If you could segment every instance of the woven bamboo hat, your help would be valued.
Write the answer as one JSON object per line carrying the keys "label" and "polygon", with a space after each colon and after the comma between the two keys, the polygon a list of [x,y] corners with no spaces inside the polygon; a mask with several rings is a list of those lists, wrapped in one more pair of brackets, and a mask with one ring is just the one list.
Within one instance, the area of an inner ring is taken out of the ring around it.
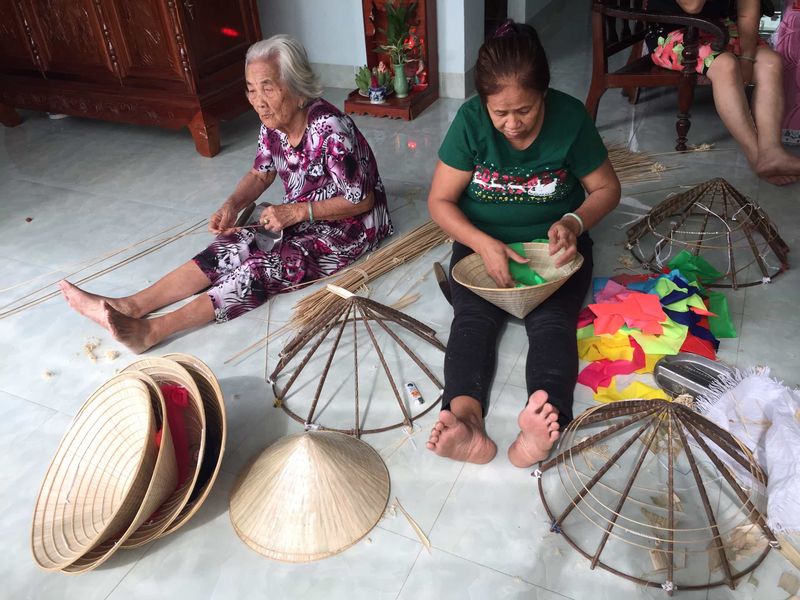
{"label": "woven bamboo hat", "polygon": [[190,402],[184,415],[185,435],[188,445],[191,462],[190,467],[191,475],[178,488],[173,488],[173,492],[151,517],[121,545],[125,548],[133,548],[143,545],[159,536],[167,529],[186,506],[199,476],[205,448],[206,432],[206,418],[200,392],[193,378],[181,365],[170,359],[153,357],[139,360],[127,366],[122,372],[141,372],[149,376],[158,384],[168,384],[179,385],[187,390]]}
{"label": "woven bamboo hat", "polygon": [[305,562],[324,558],[345,550],[366,535],[377,523],[385,511],[390,491],[389,474],[379,454],[366,443],[344,434],[327,431],[315,431],[284,437],[262,452],[239,476],[231,494],[230,517],[237,534],[251,548],[269,558],[290,562]]}
{"label": "woven bamboo hat", "polygon": [[119,531],[127,528],[137,513],[148,488],[159,453],[154,440],[155,421],[150,393],[146,384],[131,374],[119,374],[93,393],[77,413],[61,442],[46,474],[35,505],[32,527],[32,551],[36,563],[45,570],[57,570],[69,566],[87,552]]}
{"label": "woven bamboo hat", "polygon": [[206,420],[206,441],[198,478],[187,503],[180,513],[161,535],[166,535],[173,532],[194,515],[206,499],[215,481],[221,466],[226,443],[227,425],[223,394],[217,379],[212,371],[203,361],[192,355],[175,353],[163,356],[164,358],[175,361],[188,371],[197,385],[203,404]]}
{"label": "woven bamboo hat", "polygon": [[571,262],[560,267],[555,267],[555,258],[559,255],[549,256],[548,243],[534,242],[523,243],[525,255],[530,261],[529,265],[545,279],[547,283],[517,288],[499,288],[487,272],[482,259],[478,253],[471,254],[458,262],[451,270],[454,280],[489,302],[518,318],[523,318],[562,286],[583,264],[583,258],[578,252]]}
{"label": "woven bamboo hat", "polygon": [[126,529],[119,531],[83,555],[76,561],[61,570],[67,573],[74,574],[92,570],[107,560],[170,496],[177,486],[178,474],[171,434],[166,416],[166,408],[163,396],[158,386],[153,379],[143,373],[131,372],[128,376],[137,378],[147,386],[153,408],[156,430],[161,430],[159,449],[147,489],[137,512]]}

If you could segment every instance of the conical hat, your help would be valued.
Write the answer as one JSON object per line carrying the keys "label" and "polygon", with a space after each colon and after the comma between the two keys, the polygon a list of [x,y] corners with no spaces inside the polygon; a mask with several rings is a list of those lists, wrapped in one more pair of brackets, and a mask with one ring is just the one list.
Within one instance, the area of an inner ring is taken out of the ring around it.
{"label": "conical hat", "polygon": [[132,548],[140,546],[154,539],[167,529],[186,506],[199,475],[205,449],[206,429],[205,412],[200,392],[191,375],[181,366],[174,361],[167,359],[154,357],[139,360],[127,366],[122,372],[141,372],[150,376],[158,384],[172,384],[181,386],[187,390],[190,402],[189,406],[184,415],[185,433],[192,461],[191,468],[191,476],[166,499],[162,506],[134,533],[121,544],[123,548]]}
{"label": "conical hat", "polygon": [[146,384],[136,377],[128,374],[121,374],[113,378],[90,396],[73,420],[60,445],[44,479],[34,510],[31,544],[35,562],[45,570],[58,570],[70,565],[91,549],[130,524],[140,507],[150,482],[158,452],[154,439],[155,422],[150,394]]}
{"label": "conical hat", "polygon": [[559,267],[554,266],[557,255],[550,256],[548,243],[530,242],[523,244],[525,255],[529,260],[530,267],[539,273],[547,281],[541,284],[516,288],[499,288],[488,273],[480,255],[476,253],[468,255],[453,266],[452,276],[457,282],[489,302],[518,318],[523,318],[560,288],[583,264],[583,258],[579,253],[568,263]]}
{"label": "conical hat", "polygon": [[163,397],[158,386],[153,379],[143,373],[131,372],[130,375],[139,379],[147,385],[153,406],[157,429],[161,429],[161,433],[158,454],[148,487],[139,509],[126,530],[119,532],[92,549],[70,565],[62,570],[67,573],[80,573],[94,569],[107,560],[170,496],[177,486],[178,476],[175,454],[166,414],[166,408]]}
{"label": "conical hat", "polygon": [[217,379],[212,371],[203,361],[192,355],[175,353],[166,355],[163,358],[175,361],[188,371],[196,383],[200,393],[205,411],[206,423],[206,443],[198,479],[188,502],[181,512],[162,534],[162,536],[173,532],[194,515],[206,499],[215,481],[221,466],[226,443],[227,427],[225,407],[223,395]]}
{"label": "conical hat", "polygon": [[230,515],[234,528],[241,539],[254,550],[270,558],[291,562],[305,562],[327,557],[344,550],[365,536],[379,521],[387,505],[390,488],[388,472],[379,454],[367,444],[353,437],[329,431],[317,431],[284,437],[262,452],[240,475],[231,494]]}

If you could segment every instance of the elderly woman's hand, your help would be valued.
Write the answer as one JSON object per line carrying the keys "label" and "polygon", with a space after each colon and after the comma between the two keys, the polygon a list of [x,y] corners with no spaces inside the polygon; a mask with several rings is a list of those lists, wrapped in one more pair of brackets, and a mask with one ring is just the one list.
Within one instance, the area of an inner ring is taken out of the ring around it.
{"label": "elderly woman's hand", "polygon": [[226,235],[236,231],[235,225],[238,214],[236,210],[231,207],[228,203],[224,203],[209,219],[209,224],[208,228],[210,232],[219,235]]}
{"label": "elderly woman's hand", "polygon": [[478,251],[486,267],[487,272],[499,287],[504,288],[514,287],[515,283],[511,277],[508,265],[508,260],[511,259],[522,264],[529,262],[526,258],[521,256],[515,252],[507,245],[501,241],[491,238],[481,246]]}
{"label": "elderly woman's hand", "polygon": [[565,251],[555,259],[555,264],[557,268],[568,263],[574,258],[577,253],[577,236],[580,226],[576,220],[571,218],[565,218],[558,221],[551,226],[548,232],[549,248],[549,254],[552,256],[563,249]]}
{"label": "elderly woman's hand", "polygon": [[292,204],[271,205],[267,206],[262,212],[259,221],[263,225],[265,229],[278,233],[285,229],[306,219],[308,214],[306,204],[304,203],[290,203]]}

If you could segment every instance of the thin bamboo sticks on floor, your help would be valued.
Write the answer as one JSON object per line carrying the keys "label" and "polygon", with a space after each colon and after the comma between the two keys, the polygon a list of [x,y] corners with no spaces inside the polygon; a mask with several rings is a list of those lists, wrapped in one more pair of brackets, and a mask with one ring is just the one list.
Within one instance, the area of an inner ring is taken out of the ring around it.
{"label": "thin bamboo sticks on floor", "polygon": [[[206,224],[208,220],[204,219],[187,226],[172,236],[158,239],[150,245],[130,256],[102,269],[84,277],[74,283],[82,285],[152,253],[187,235],[191,235]],[[58,295],[61,291],[57,290],[43,294],[40,294],[58,283],[51,282],[0,307],[0,320],[17,314],[44,302]],[[175,229],[177,227],[171,227],[160,233],[125,247],[92,259],[81,265],[78,269],[64,275],[59,280],[69,277],[111,258],[147,243],[165,232]]]}
{"label": "thin bamboo sticks on floor", "polygon": [[677,168],[673,166],[668,167],[654,160],[653,155],[646,153],[632,151],[622,144],[608,144],[609,159],[616,172],[621,184],[630,184],[657,181],[661,180],[663,172]]}
{"label": "thin bamboo sticks on floor", "polygon": [[[337,286],[353,292],[363,285],[405,263],[446,242],[450,237],[432,221],[428,221],[422,225],[399,237],[371,254],[348,269],[333,283]],[[314,321],[336,303],[337,297],[325,289],[320,289],[299,301],[295,306],[290,325],[294,328],[300,328]]]}

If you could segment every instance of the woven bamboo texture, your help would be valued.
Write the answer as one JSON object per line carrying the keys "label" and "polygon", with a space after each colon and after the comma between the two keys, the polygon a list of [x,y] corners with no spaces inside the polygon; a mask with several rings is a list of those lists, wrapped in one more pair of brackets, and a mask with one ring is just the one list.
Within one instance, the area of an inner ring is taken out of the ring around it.
{"label": "woven bamboo texture", "polygon": [[549,256],[548,243],[530,242],[523,245],[525,255],[530,261],[530,266],[546,280],[544,284],[515,288],[499,288],[487,272],[482,259],[477,253],[471,254],[458,262],[452,269],[452,275],[456,282],[466,287],[482,298],[518,318],[523,318],[560,288],[583,264],[583,257],[579,254],[569,263],[560,267],[555,266],[555,256]]}
{"label": "woven bamboo texture", "polygon": [[198,478],[205,448],[206,432],[205,412],[200,392],[190,373],[175,361],[164,358],[153,357],[139,360],[127,366],[122,372],[141,372],[150,376],[158,384],[174,384],[185,388],[188,392],[190,403],[184,415],[185,434],[189,449],[191,476],[177,488],[173,487],[173,492],[156,513],[121,545],[125,548],[133,548],[143,545],[161,535],[181,512],[188,502]]}
{"label": "woven bamboo texture", "polygon": [[153,408],[156,428],[162,430],[161,439],[155,464],[150,477],[150,482],[137,512],[126,529],[120,531],[83,555],[79,559],[63,569],[64,573],[75,574],[93,570],[107,560],[133,533],[137,531],[152,514],[168,499],[177,486],[178,474],[173,444],[168,422],[166,418],[166,408],[163,397],[155,381],[144,373],[133,373],[129,375],[139,378],[148,388]]}
{"label": "woven bamboo texture", "polygon": [[227,421],[223,394],[217,379],[211,369],[202,361],[195,356],[175,353],[163,357],[175,361],[188,371],[197,385],[203,404],[206,421],[206,431],[205,448],[199,471],[199,475],[188,501],[178,515],[162,533],[162,537],[176,530],[190,519],[199,509],[207,498],[218,475],[222,463],[227,437]]}
{"label": "woven bamboo texture", "polygon": [[231,494],[230,517],[237,535],[256,552],[273,559],[289,562],[304,562],[321,559],[343,551],[364,537],[380,521],[388,502],[390,487],[389,474],[379,454],[367,444],[348,435],[327,431],[313,431],[282,438],[264,451],[240,474]]}
{"label": "woven bamboo texture", "polygon": [[32,550],[36,563],[45,570],[59,570],[73,563],[90,550],[130,524],[137,513],[148,488],[158,453],[154,439],[155,423],[150,394],[146,384],[133,375],[119,374],[93,393],[78,412],[61,442],[45,477],[35,506],[32,527]]}

